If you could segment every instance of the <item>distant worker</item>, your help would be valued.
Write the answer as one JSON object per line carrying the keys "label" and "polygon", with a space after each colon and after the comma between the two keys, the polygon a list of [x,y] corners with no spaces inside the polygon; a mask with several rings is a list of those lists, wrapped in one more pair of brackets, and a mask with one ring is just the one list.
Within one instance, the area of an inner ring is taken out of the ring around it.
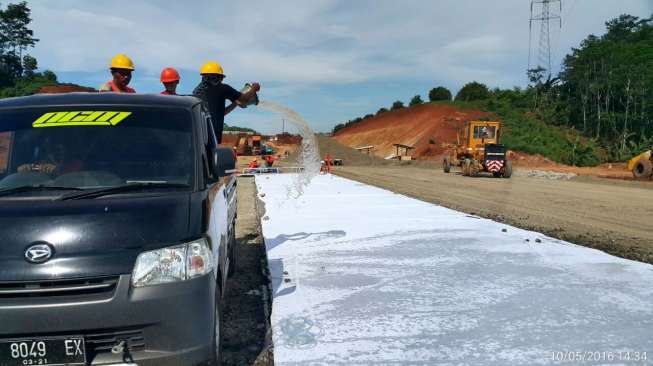
{"label": "distant worker", "polygon": [[333,163],[333,160],[329,153],[327,154],[324,161],[325,161],[325,165],[326,171],[327,173],[331,173],[331,167]]}
{"label": "distant worker", "polygon": [[127,93],[135,93],[134,89],[128,87],[132,75],[132,71],[134,71],[134,64],[130,58],[123,54],[118,54],[111,60],[110,69],[112,80],[100,86],[99,91],[102,92]]}
{"label": "distant worker", "polygon": [[163,83],[165,90],[160,93],[163,95],[177,95],[176,89],[179,83],[180,78],[179,73],[173,67],[168,67],[163,69],[161,73],[160,80]]}
{"label": "distant worker", "polygon": [[[223,69],[221,65],[214,61],[209,61],[201,67],[200,72],[202,79],[200,83],[193,91],[193,95],[201,99],[206,105],[211,116],[215,134],[219,144],[222,140],[222,134],[224,123],[224,116],[230,112],[237,106],[245,107],[260,89],[260,85],[254,81],[251,85],[251,88],[243,94],[227,84],[222,83],[225,77]],[[232,103],[229,107],[225,107],[226,100],[230,100]]]}
{"label": "distant worker", "polygon": [[271,167],[272,167],[275,160],[274,156],[272,155],[266,155],[264,158],[266,163],[266,167],[270,168]]}
{"label": "distant worker", "polygon": [[248,166],[249,169],[255,169],[259,167],[258,163],[256,159],[252,159],[254,160],[251,160]]}

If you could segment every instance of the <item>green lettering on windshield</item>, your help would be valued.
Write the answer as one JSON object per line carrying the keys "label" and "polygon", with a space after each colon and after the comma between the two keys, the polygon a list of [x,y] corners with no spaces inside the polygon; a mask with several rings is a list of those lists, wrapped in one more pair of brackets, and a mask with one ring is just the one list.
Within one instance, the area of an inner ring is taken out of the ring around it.
{"label": "green lettering on windshield", "polygon": [[133,113],[131,112],[107,111],[63,111],[59,112],[46,112],[33,122],[33,127],[37,128],[44,127],[82,126],[115,126]]}

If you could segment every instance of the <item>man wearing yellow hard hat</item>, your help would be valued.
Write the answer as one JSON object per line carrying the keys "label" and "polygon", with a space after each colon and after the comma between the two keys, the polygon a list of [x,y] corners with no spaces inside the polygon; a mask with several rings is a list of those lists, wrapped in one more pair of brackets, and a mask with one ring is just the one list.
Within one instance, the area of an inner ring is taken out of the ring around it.
{"label": "man wearing yellow hard hat", "polygon": [[123,54],[118,54],[111,60],[110,71],[113,78],[109,81],[100,86],[99,91],[102,92],[129,93],[135,93],[135,90],[127,86],[131,79],[131,75],[134,68],[134,64],[130,58]]}
{"label": "man wearing yellow hard hat", "polygon": [[[260,88],[259,83],[253,82],[248,90],[242,93],[236,90],[232,87],[223,83],[225,77],[223,69],[221,65],[214,61],[209,61],[201,67],[200,72],[202,79],[200,83],[193,91],[193,95],[201,99],[207,107],[211,116],[216,137],[219,143],[221,142],[225,115],[230,112],[238,105],[244,107],[255,97]],[[230,100],[232,103],[229,107],[225,107],[226,100]]]}

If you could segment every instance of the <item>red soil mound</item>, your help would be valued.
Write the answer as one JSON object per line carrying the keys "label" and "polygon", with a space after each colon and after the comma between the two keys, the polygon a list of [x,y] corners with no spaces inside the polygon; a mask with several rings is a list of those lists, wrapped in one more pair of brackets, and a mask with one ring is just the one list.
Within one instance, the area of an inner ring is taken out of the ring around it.
{"label": "red soil mound", "polygon": [[447,146],[456,142],[458,131],[462,129],[465,121],[491,116],[488,113],[476,110],[460,110],[448,105],[425,104],[408,108],[387,112],[365,120],[352,126],[339,130],[333,137],[339,142],[354,148],[373,145],[375,155],[384,158],[396,154],[396,149],[392,144],[400,144],[412,146],[416,148],[409,153],[416,159],[437,159],[447,150]]}
{"label": "red soil mound", "polygon": [[83,92],[98,92],[95,89],[87,87],[76,86],[68,85],[58,85],[56,86],[45,86],[40,89],[38,93],[41,94],[48,93],[52,93],[56,94],[60,93]]}

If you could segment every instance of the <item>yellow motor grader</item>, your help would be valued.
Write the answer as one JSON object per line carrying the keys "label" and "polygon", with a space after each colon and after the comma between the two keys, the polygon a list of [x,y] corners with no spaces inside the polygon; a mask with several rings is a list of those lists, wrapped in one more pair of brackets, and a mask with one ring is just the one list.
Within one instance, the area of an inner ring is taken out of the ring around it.
{"label": "yellow motor grader", "polygon": [[653,150],[648,150],[631,159],[628,163],[628,170],[632,171],[633,176],[636,178],[651,178],[653,175]]}
{"label": "yellow motor grader", "polygon": [[458,134],[458,143],[452,149],[450,154],[444,157],[443,168],[445,173],[449,173],[452,166],[457,166],[462,168],[462,172],[464,176],[474,176],[481,172],[486,172],[491,173],[496,177],[510,178],[512,174],[512,163],[509,159],[509,152],[504,145],[498,143],[501,129],[501,122],[497,121],[483,121],[475,120],[466,122],[462,134]]}

